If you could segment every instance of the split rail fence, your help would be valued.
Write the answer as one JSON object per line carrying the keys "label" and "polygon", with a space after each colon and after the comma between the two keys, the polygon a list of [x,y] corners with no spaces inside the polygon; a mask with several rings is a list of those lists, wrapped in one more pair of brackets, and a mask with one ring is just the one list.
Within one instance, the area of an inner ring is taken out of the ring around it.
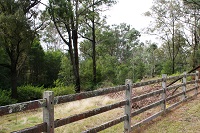
{"label": "split rail fence", "polygon": [[[119,107],[124,107],[124,115],[111,121],[105,123],[96,127],[95,127],[82,132],[87,133],[91,133],[98,132],[115,125],[119,123],[124,122],[124,131],[129,133],[139,126],[154,119],[159,116],[166,113],[168,111],[177,106],[188,99],[196,96],[200,93],[198,91],[199,85],[198,87],[199,78],[198,80],[199,75],[198,70],[196,73],[184,74],[177,76],[167,77],[167,75],[162,75],[162,78],[133,84],[130,79],[125,80],[125,85],[109,88],[92,91],[75,94],[68,95],[55,97],[54,96],[52,91],[45,91],[43,95],[43,99],[14,104],[0,107],[0,116],[23,111],[40,108],[43,108],[43,123],[34,126],[29,128],[23,129],[19,131],[14,131],[17,133],[31,133],[29,132],[35,133],[42,132],[53,133],[55,128],[81,120]],[[111,93],[115,93],[121,91],[125,91],[125,100],[98,108],[82,113],[70,116],[65,118],[54,120],[54,105],[83,99],[104,95]],[[132,89],[148,85],[154,84],[156,83],[160,83],[162,87],[158,90],[148,93],[133,97],[132,96]],[[157,106],[161,107],[160,111],[141,121],[131,126],[131,121],[132,117],[136,116],[144,112]],[[151,97],[155,96],[157,95],[161,95],[161,98],[157,101],[139,109],[132,112],[132,102],[136,102]],[[178,87],[182,87],[182,91],[171,96],[167,96],[166,93],[167,91],[178,88]],[[182,82],[178,84],[171,86],[167,86],[166,81],[180,79],[178,78],[182,78]],[[175,103],[168,107],[166,106],[166,102],[178,97],[181,96],[181,100]],[[195,80],[186,81],[188,76],[195,77]],[[192,92],[192,96],[187,96],[188,92]],[[193,86],[188,89],[186,89],[189,84]]]}

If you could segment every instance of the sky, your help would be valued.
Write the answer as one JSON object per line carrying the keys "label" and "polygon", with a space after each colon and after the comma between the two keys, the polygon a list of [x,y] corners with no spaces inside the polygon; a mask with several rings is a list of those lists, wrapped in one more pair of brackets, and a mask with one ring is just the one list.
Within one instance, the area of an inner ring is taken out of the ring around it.
{"label": "sky", "polygon": [[151,36],[146,34],[142,34],[142,29],[147,28],[150,23],[150,22],[152,19],[143,15],[145,12],[150,11],[150,9],[153,4],[152,5],[153,0],[118,0],[118,3],[109,9],[110,10],[105,12],[105,13],[107,16],[107,23],[111,25],[114,24],[119,24],[124,22],[125,23],[129,24],[134,28],[139,31],[140,31],[141,35],[141,36],[140,40],[144,42],[146,41],[144,40],[152,40],[153,42],[157,42],[157,41],[155,36]]}
{"label": "sky", "polygon": [[[157,41],[155,36],[151,36],[146,34],[143,34],[143,30],[141,29],[147,28],[150,23],[150,22],[152,19],[143,15],[145,12],[150,11],[150,9],[152,5],[153,0],[117,0],[118,2],[107,11],[106,10],[105,14],[107,17],[107,22],[109,25],[116,24],[125,23],[129,24],[134,28],[140,32],[141,34],[140,40],[143,42],[147,41],[145,40],[150,40],[153,42],[159,42]],[[47,0],[41,0],[46,3]]]}

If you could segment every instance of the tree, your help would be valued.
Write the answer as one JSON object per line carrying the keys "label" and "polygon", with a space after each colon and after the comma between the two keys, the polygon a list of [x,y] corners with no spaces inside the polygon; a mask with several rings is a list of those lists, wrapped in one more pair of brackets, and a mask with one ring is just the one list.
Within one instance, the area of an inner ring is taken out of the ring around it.
{"label": "tree", "polygon": [[32,15],[33,15],[31,10],[34,6],[38,4],[39,2],[38,0],[34,1],[25,1],[25,2],[21,0],[16,1],[14,0],[2,0],[4,1],[0,1],[0,30],[1,28],[0,37],[0,46],[5,52],[9,58],[9,62],[3,63],[2,61],[0,65],[9,69],[11,73],[11,94],[12,98],[16,98],[18,97],[17,92],[17,86],[18,76],[27,57],[27,53],[31,46],[35,33],[32,29]]}
{"label": "tree", "polygon": [[[92,46],[92,56],[93,65],[92,63],[93,77],[93,83],[95,87],[97,81],[96,80],[96,46],[98,42],[96,40],[96,28],[99,27],[99,28],[103,26],[104,26],[104,20],[101,20],[100,16],[100,12],[102,12],[102,7],[104,10],[106,6],[109,7],[117,1],[114,0],[88,0],[90,1],[85,1],[84,5],[83,3],[84,8],[81,10],[85,10],[86,13],[83,15],[84,17],[85,18],[81,19],[81,31],[79,35],[85,39],[89,40],[91,42]],[[88,7],[89,7],[91,8],[87,8]],[[91,7],[90,6],[91,4]]]}
{"label": "tree", "polygon": [[[29,49],[28,58],[28,70],[30,74],[28,79],[28,83],[29,83],[36,86],[40,86],[44,84],[45,70],[45,53],[38,39],[35,39],[33,42],[33,43],[30,50]],[[53,66],[50,64],[49,64],[49,65]]]}
{"label": "tree", "polygon": [[44,87],[54,87],[54,80],[55,82],[58,78],[58,76],[61,66],[61,60],[63,56],[63,53],[61,51],[57,50],[58,51],[52,51],[50,50],[46,52],[45,55],[44,60],[45,58],[45,74]]}
{"label": "tree", "polygon": [[148,68],[149,66],[148,70],[150,70],[150,76],[153,77],[154,77],[156,69],[157,60],[155,54],[155,52],[158,48],[157,44],[149,42],[147,42],[148,45],[146,51],[148,53],[147,57],[148,55],[147,61],[149,65]]}
{"label": "tree", "polygon": [[175,73],[175,62],[178,52],[179,52],[176,45],[179,45],[179,43],[176,43],[175,40],[176,32],[180,32],[183,30],[184,24],[182,23],[182,19],[183,13],[181,10],[181,5],[182,5],[180,1],[170,0],[155,0],[154,3],[154,4],[151,9],[151,12],[147,12],[146,15],[149,16],[153,17],[155,19],[154,26],[150,26],[152,27],[148,28],[148,32],[157,32],[158,35],[165,44],[167,45],[168,51],[169,56],[172,63],[172,73]]}
{"label": "tree", "polygon": [[[122,81],[123,78],[131,78],[133,77],[132,70],[132,61],[131,59],[133,58],[132,54],[133,50],[136,46],[140,44],[138,39],[140,35],[140,33],[129,25],[128,25],[124,23],[119,25],[115,25],[111,27],[105,27],[101,29],[97,29],[96,32],[96,39],[98,43],[96,47],[97,69],[97,77],[98,81],[103,83],[104,81],[109,82],[116,84],[121,84],[124,80]],[[82,62],[87,62],[87,64],[85,63],[84,64],[88,69],[91,65],[92,49],[90,43],[90,41],[86,40],[84,40],[80,45],[81,56],[83,57],[83,61]]]}
{"label": "tree", "polygon": [[[53,22],[59,35],[63,41],[68,47],[68,52],[70,56],[70,59],[72,66],[75,79],[75,89],[77,93],[80,92],[80,84],[79,65],[78,46],[78,20],[79,16],[78,12],[79,2],[78,0],[73,1],[69,0],[63,0],[59,1],[53,0],[49,0],[49,12],[51,19]],[[67,34],[63,34],[64,31]]]}
{"label": "tree", "polygon": [[[73,71],[75,79],[75,88],[76,92],[80,92],[80,83],[79,64],[78,44],[78,34],[80,26],[80,22],[84,19],[85,14],[89,14],[88,10],[89,11],[91,11],[94,13],[95,8],[94,10],[95,5],[101,4],[108,0],[90,1],[68,0],[62,0],[58,1],[54,0],[49,0],[49,13],[58,33],[62,39],[64,43],[68,46],[68,53],[69,53]],[[94,14],[89,13],[93,19],[92,18],[93,26],[93,34],[95,30],[94,24],[95,18]],[[93,45],[93,50],[95,49],[95,45]],[[95,50],[92,55],[95,56]],[[93,39],[95,43],[94,36],[93,38]],[[94,63],[94,67],[96,66]],[[93,8],[92,9],[92,10],[89,9]],[[95,59],[95,57],[92,58]]]}
{"label": "tree", "polygon": [[200,16],[200,5],[199,1],[195,0],[183,0],[184,2],[184,11],[185,15],[184,18],[186,18],[186,22],[185,22],[188,26],[189,31],[190,33],[188,37],[187,36],[187,41],[189,45],[190,46],[192,51],[191,52],[191,60],[192,60],[191,64],[194,69],[198,64],[198,55],[200,39],[200,33],[199,28],[200,28],[199,24]]}

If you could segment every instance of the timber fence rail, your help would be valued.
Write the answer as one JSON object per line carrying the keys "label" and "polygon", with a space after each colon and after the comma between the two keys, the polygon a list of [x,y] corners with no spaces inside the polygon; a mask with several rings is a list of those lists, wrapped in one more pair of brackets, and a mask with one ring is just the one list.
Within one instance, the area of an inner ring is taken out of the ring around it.
{"label": "timber fence rail", "polygon": [[[52,91],[45,91],[43,95],[43,99],[20,103],[4,106],[0,106],[0,116],[30,110],[32,109],[43,108],[43,123],[36,125],[32,127],[20,130],[14,133],[44,132],[53,133],[55,128],[77,121],[99,114],[110,110],[124,106],[124,115],[120,116],[120,117],[93,128],[83,131],[83,133],[91,133],[98,132],[110,127],[119,123],[124,122],[124,131],[129,133],[138,127],[145,123],[150,121],[172,109],[188,99],[195,97],[199,94],[198,90],[199,86],[198,87],[199,78],[199,72],[197,71],[196,73],[184,74],[178,76],[168,77],[164,74],[161,79],[152,80],[133,84],[130,79],[125,80],[125,85],[103,89],[75,94],[68,95],[55,97]],[[88,111],[65,118],[54,120],[54,105],[88,98],[104,95],[111,93],[121,92],[119,91],[125,91],[125,100]],[[157,83],[161,83],[161,89],[148,93],[133,97],[132,96],[132,89],[143,86],[150,85]],[[131,126],[131,121],[132,117],[136,116],[150,109],[157,107],[157,106],[161,106],[161,110],[137,123]],[[132,111],[132,102],[136,102],[151,97],[156,96],[161,95],[159,100],[141,108],[137,110]],[[172,80],[177,80],[178,78],[182,78],[182,83],[177,84],[172,86],[167,86],[167,81]],[[166,92],[175,89],[180,88],[178,87],[182,87],[182,91],[175,94],[171,96],[167,96]],[[181,96],[181,100],[173,104],[168,107],[166,106],[166,102],[178,97]],[[187,81],[187,77],[194,76],[196,80]],[[187,85],[194,85],[193,87],[187,90]],[[193,94],[190,96],[186,94],[192,93]],[[194,91],[194,93],[191,92]]]}

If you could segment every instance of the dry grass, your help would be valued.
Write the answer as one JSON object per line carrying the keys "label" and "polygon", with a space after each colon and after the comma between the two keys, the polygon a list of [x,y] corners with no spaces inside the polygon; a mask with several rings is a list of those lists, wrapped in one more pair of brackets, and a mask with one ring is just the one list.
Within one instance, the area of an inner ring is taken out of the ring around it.
{"label": "dry grass", "polygon": [[[55,119],[65,118],[71,115],[77,114],[86,111],[99,107],[110,104],[120,101],[119,97],[118,99],[111,98],[107,96],[98,96],[100,97],[96,97],[82,100],[63,104],[57,105],[55,107]],[[33,126],[37,124],[42,123],[42,109],[39,109],[39,110],[17,113],[0,117],[1,121],[0,122],[0,133],[6,133],[14,131]],[[55,129],[55,132],[62,133],[77,133],[104,123],[111,120],[115,119],[123,114],[123,108],[118,108],[113,110],[112,110],[92,117],[72,123]],[[123,132],[123,127],[122,129],[123,124],[119,124],[112,129],[112,128],[106,131],[109,132],[115,130],[120,130],[118,131]]]}
{"label": "dry grass", "polygon": [[161,116],[145,125],[140,128],[136,129],[136,132],[147,133],[199,133],[200,129],[199,130],[200,124],[200,106],[199,99],[200,101],[200,96],[197,96],[199,97],[187,101],[187,102],[182,104],[175,108],[170,112],[163,116]]}

